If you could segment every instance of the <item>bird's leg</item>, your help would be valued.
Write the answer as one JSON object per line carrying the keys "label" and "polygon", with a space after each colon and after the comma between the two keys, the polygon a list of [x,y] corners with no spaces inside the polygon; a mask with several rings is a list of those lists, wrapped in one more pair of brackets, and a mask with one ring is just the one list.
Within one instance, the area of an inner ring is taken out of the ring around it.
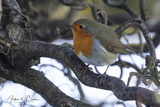
{"label": "bird's leg", "polygon": [[101,75],[97,77],[100,78],[100,85],[105,77],[106,79],[107,73],[107,71],[110,65],[108,65],[106,71]]}
{"label": "bird's leg", "polygon": [[80,78],[83,74],[84,73],[86,72],[88,67],[90,64],[87,64],[82,70],[80,74]]}

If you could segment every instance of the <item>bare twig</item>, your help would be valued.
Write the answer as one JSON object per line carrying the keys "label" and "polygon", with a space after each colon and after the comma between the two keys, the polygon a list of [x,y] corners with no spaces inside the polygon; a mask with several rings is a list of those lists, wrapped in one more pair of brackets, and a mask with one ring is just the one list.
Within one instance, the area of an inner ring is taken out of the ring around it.
{"label": "bare twig", "polygon": [[140,49],[139,53],[140,51],[140,56],[144,58],[145,58],[143,55],[144,49],[144,45],[142,41],[141,33],[139,32],[138,31],[138,35],[140,43]]}
{"label": "bare twig", "polygon": [[140,10],[142,19],[145,21],[149,18],[147,18],[146,9],[145,0],[139,0],[140,6]]}
{"label": "bare twig", "polygon": [[131,26],[138,26],[141,30],[143,34],[147,44],[150,55],[155,59],[156,62],[156,57],[155,48],[150,35],[148,30],[146,26],[141,19],[142,18],[136,18],[134,19],[133,19],[129,21],[128,21],[120,26],[120,27],[116,29],[116,33],[119,35],[121,35],[122,32],[126,29]]}
{"label": "bare twig", "polygon": [[126,10],[131,16],[135,18],[139,16],[131,9],[131,7],[130,7],[126,4],[126,0],[123,0],[122,4],[121,2],[114,2],[111,0],[103,0],[104,2],[105,3],[110,6],[113,7],[120,8]]}
{"label": "bare twig", "polygon": [[131,67],[135,69],[138,73],[142,73],[142,71],[139,67],[138,69],[138,66],[135,65],[128,62],[119,60],[120,61],[116,61],[116,62],[112,64],[112,66],[115,65],[119,65],[121,67],[127,67],[125,68],[130,67]]}
{"label": "bare twig", "polygon": [[84,3],[83,0],[80,1],[76,0],[59,0],[61,3],[67,6],[69,6],[75,9],[82,10],[88,7],[89,6],[91,5],[88,3]]}
{"label": "bare twig", "polygon": [[0,0],[0,23],[1,23],[2,11],[2,0]]}
{"label": "bare twig", "polygon": [[85,95],[79,81],[71,75],[71,71],[72,72],[70,68],[68,67],[67,66],[67,71],[68,71],[67,75],[69,79],[70,80],[76,85],[77,85],[80,95],[80,99],[81,101],[85,101]]}
{"label": "bare twig", "polygon": [[1,43],[10,48],[12,46],[10,44],[6,42],[1,39],[0,38],[0,43]]}

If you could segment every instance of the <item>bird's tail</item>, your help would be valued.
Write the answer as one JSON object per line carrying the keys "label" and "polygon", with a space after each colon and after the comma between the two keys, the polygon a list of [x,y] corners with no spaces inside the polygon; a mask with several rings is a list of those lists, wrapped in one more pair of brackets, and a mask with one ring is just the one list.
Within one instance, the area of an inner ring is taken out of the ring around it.
{"label": "bird's tail", "polygon": [[135,54],[139,55],[139,51],[129,46],[125,45],[126,49],[127,52],[131,54]]}

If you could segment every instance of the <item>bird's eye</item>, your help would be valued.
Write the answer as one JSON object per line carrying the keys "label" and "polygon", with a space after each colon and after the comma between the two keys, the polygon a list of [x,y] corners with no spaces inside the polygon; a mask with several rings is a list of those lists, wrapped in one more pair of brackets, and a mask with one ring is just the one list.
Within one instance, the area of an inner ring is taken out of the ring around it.
{"label": "bird's eye", "polygon": [[80,30],[81,29],[85,27],[83,25],[79,25]]}

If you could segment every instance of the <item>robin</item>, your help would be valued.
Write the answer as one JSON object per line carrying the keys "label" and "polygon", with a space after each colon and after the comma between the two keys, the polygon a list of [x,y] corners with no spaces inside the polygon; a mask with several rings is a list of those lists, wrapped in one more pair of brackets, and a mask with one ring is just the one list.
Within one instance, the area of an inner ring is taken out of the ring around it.
{"label": "robin", "polygon": [[[98,22],[87,19],[80,19],[76,21],[71,25],[71,26],[73,34],[73,44],[76,55],[83,61],[89,64],[91,64],[95,66],[99,66],[108,65],[112,64],[117,58],[119,54],[129,54],[135,52],[136,50],[122,43],[121,42],[119,37],[113,29],[106,25],[102,24]],[[106,70],[104,74],[106,74]],[[108,69],[109,65],[107,68]]]}

